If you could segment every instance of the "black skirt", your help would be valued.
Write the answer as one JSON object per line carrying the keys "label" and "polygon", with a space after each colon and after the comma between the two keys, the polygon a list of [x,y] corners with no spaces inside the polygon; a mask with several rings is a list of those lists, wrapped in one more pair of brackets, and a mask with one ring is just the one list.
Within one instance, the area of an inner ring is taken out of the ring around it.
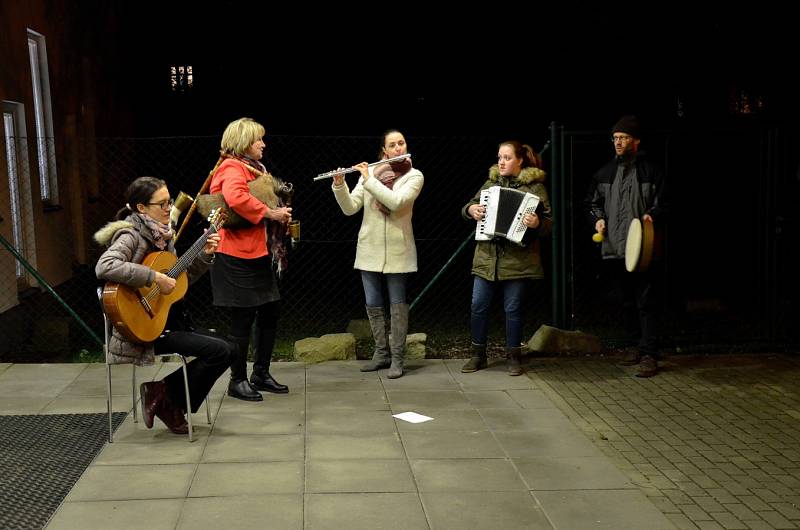
{"label": "black skirt", "polygon": [[226,307],[254,307],[270,302],[280,300],[280,295],[277,280],[273,272],[271,255],[253,259],[248,259],[217,253],[210,272],[212,283],[213,302],[215,306]]}

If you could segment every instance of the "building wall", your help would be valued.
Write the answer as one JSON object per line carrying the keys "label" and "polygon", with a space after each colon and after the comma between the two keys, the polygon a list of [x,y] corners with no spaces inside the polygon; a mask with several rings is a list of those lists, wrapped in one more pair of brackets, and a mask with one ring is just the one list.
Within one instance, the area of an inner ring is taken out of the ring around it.
{"label": "building wall", "polygon": [[[27,216],[28,233],[35,241],[34,248],[27,249],[28,256],[44,279],[52,285],[58,285],[71,278],[74,265],[86,264],[91,227],[84,221],[91,202],[96,203],[101,192],[95,166],[84,161],[91,158],[91,150],[82,147],[95,145],[99,114],[105,122],[125,123],[112,106],[105,106],[97,112],[103,95],[114,91],[111,72],[116,44],[113,39],[115,23],[112,11],[99,2],[66,2],[39,0],[12,2],[3,0],[0,4],[0,100],[24,104],[27,138],[18,138],[18,156],[27,155],[29,171],[17,171],[30,187],[32,202],[23,214]],[[27,38],[28,28],[45,37],[52,113],[54,150],[57,171],[58,201],[52,205],[41,201],[32,80]],[[4,249],[0,254],[0,312],[16,304],[17,293],[13,255]],[[0,169],[0,233],[7,241],[13,241],[5,144],[3,140]]]}

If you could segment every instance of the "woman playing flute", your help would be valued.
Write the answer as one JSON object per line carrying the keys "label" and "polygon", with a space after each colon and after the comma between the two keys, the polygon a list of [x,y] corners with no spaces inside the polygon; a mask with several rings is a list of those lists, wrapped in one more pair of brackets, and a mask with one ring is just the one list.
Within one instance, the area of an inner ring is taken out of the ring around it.
{"label": "woman playing flute", "polygon": [[[333,176],[332,191],[344,215],[353,215],[363,208],[363,216],[358,238],[354,268],[360,270],[368,316],[375,344],[372,360],[362,367],[361,371],[374,371],[389,367],[388,377],[394,379],[403,375],[409,307],[406,300],[407,274],[417,270],[417,257],[412,225],[413,205],[425,182],[422,172],[412,166],[409,157],[401,160],[371,167],[365,162],[355,165],[362,176],[352,191],[346,185],[343,173]],[[408,154],[406,140],[401,132],[393,129],[383,133],[380,154],[381,160]],[[391,330],[391,341],[387,338],[385,304],[383,293],[384,281],[388,287]]]}

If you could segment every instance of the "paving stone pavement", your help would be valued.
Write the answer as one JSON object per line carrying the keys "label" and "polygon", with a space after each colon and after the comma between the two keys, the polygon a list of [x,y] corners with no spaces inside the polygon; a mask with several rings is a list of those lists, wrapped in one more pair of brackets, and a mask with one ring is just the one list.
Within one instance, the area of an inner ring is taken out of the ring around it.
{"label": "paving stone pavement", "polygon": [[667,360],[657,376],[646,380],[634,377],[635,367],[621,367],[614,358],[542,358],[531,360],[529,376],[626,476],[680,529],[800,529],[800,358],[790,355],[748,355],[674,356]]}
{"label": "paving stone pavement", "polygon": [[[360,372],[361,361],[338,361],[306,366],[301,363],[276,363],[271,366],[276,377],[291,388],[290,394],[265,396],[263,403],[243,402],[226,396],[227,378],[222,376],[210,393],[211,424],[206,422],[204,409],[195,415],[195,441],[169,433],[158,419],[151,430],[128,417],[74,486],[45,527],[49,530],[131,529],[168,530],[218,530],[226,527],[343,530],[515,530],[674,530],[675,524],[592,443],[529,377],[509,377],[502,360],[473,375],[459,372],[464,360],[435,360],[410,361],[402,379],[388,379],[385,372]],[[102,412],[106,406],[106,370],[104,365],[0,365],[0,414],[61,414],[73,412]],[[132,406],[130,366],[116,366],[112,371],[113,405],[124,412]],[[137,370],[137,381],[157,379],[178,368],[172,363]],[[423,423],[407,423],[392,415],[412,411],[434,419]]]}

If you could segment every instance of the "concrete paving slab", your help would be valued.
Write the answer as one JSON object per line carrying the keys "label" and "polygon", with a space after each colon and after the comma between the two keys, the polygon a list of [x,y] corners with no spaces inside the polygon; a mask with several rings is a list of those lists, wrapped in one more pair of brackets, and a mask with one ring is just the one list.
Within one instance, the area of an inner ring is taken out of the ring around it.
{"label": "concrete paving slab", "polygon": [[302,461],[283,461],[279,462],[212,463],[201,463],[196,468],[196,472],[188,494],[189,497],[217,497],[238,496],[258,494],[298,494],[303,492],[304,474],[304,466]]}
{"label": "concrete paving slab", "polygon": [[208,438],[202,438],[189,444],[185,436],[173,436],[172,438],[159,440],[155,446],[152,439],[142,440],[136,442],[115,437],[115,442],[106,445],[93,464],[95,466],[115,466],[171,464],[195,464],[201,461]]}
{"label": "concrete paving slab", "polygon": [[57,397],[20,397],[4,395],[0,395],[0,414],[5,415],[33,415],[40,414],[49,404],[57,399]]}
{"label": "concrete paving slab", "polygon": [[308,412],[335,409],[380,410],[390,410],[387,398],[384,392],[380,391],[343,391],[315,392],[309,391],[307,394],[307,408]]}
{"label": "concrete paving slab", "polygon": [[469,402],[465,397],[462,392],[456,390],[430,391],[397,391],[387,390],[386,395],[387,393],[392,411],[396,413],[407,411],[413,411],[423,413],[422,410],[434,409],[445,410],[449,409],[460,410],[468,410],[472,408]]}
{"label": "concrete paving slab", "polygon": [[306,447],[307,455],[310,460],[321,459],[329,460],[334,459],[395,459],[404,458],[405,454],[399,436],[395,433],[378,434],[370,433],[357,432],[350,434],[309,433],[306,437]]}
{"label": "concrete paving slab", "polygon": [[303,496],[299,494],[273,494],[271,495],[235,496],[192,498],[186,499],[182,509],[178,530],[217,530],[234,527],[255,529],[270,528],[285,530],[303,530]]}
{"label": "concrete paving slab", "polygon": [[401,434],[406,452],[410,459],[476,458],[505,458],[505,453],[500,445],[491,433],[487,431],[447,431],[415,432],[403,431]]}
{"label": "concrete paving slab", "polygon": [[597,456],[539,457],[513,458],[513,462],[530,490],[564,490],[577,489],[581,490],[620,489],[634,489],[635,487],[608,459],[598,454]]}
{"label": "concrete paving slab", "polygon": [[32,364],[12,364],[0,373],[0,382],[4,386],[7,382],[14,381],[24,382],[61,381],[73,381],[87,368],[87,364],[81,363],[55,364]]}
{"label": "concrete paving slab", "polygon": [[417,488],[408,463],[405,459],[384,460],[378,459],[363,460],[315,460],[308,462],[306,470],[306,493],[363,493],[416,492]]}
{"label": "concrete paving slab", "polygon": [[147,499],[185,498],[194,474],[196,466],[191,464],[169,464],[167,465],[131,465],[109,466],[91,466],[84,474],[67,497],[66,502],[105,500]]}
{"label": "concrete paving slab", "polygon": [[511,462],[505,459],[419,459],[411,461],[411,468],[418,485],[420,492],[428,492],[527,491],[528,488]]}
{"label": "concrete paving slab", "polygon": [[309,412],[306,427],[308,433],[338,433],[343,434],[355,432],[386,433],[392,433],[396,432],[395,420],[389,410],[364,410],[342,409],[327,409],[325,410],[316,410]]}
{"label": "concrete paving slab", "polygon": [[264,435],[271,434],[300,434],[304,431],[306,418],[304,411],[282,411],[277,407],[261,403],[251,403],[231,406],[226,402],[235,400],[228,400],[224,401],[214,427],[215,435],[228,437],[240,434]]}
{"label": "concrete paving slab", "polygon": [[473,432],[482,431],[488,431],[488,427],[479,413],[475,410],[442,410],[424,407],[424,415],[434,418],[433,420],[420,423],[412,423],[398,419],[394,419],[395,425],[398,431],[402,433],[407,432],[463,431]]}
{"label": "concrete paving slab", "polygon": [[[555,527],[551,525],[544,513],[530,493],[526,491],[505,491],[501,492],[427,492],[421,494],[422,501],[429,518],[431,530],[453,530],[457,529],[474,530],[498,529],[509,530],[553,530],[554,528],[575,529],[588,527]],[[619,527],[619,529],[632,529],[636,527]]]}
{"label": "concrete paving slab", "polygon": [[534,494],[548,518],[552,521],[555,528],[587,528],[607,530],[631,529],[646,530],[663,530],[674,529],[674,524],[651,503],[639,490],[622,490],[547,491],[535,491]]}
{"label": "concrete paving slab", "polygon": [[581,456],[598,457],[602,454],[597,447],[593,444],[574,427],[564,429],[542,428],[532,429],[525,431],[494,431],[494,435],[505,452],[509,457],[558,457]]}
{"label": "concrete paving slab", "polygon": [[417,493],[335,493],[331,494],[305,494],[305,530],[329,530],[334,529],[363,530],[388,529],[395,530],[425,530],[429,528],[419,497]]}
{"label": "concrete paving slab", "polygon": [[170,499],[126,500],[112,501],[66,502],[56,513],[47,526],[47,530],[79,530],[112,528],[116,530],[166,529],[175,528],[178,522],[184,502],[184,498]]}
{"label": "concrete paving slab", "polygon": [[230,436],[220,436],[216,434],[208,439],[202,458],[202,462],[257,462],[295,460],[303,461],[304,456],[304,437],[300,434],[275,434],[263,435],[241,434]]}

